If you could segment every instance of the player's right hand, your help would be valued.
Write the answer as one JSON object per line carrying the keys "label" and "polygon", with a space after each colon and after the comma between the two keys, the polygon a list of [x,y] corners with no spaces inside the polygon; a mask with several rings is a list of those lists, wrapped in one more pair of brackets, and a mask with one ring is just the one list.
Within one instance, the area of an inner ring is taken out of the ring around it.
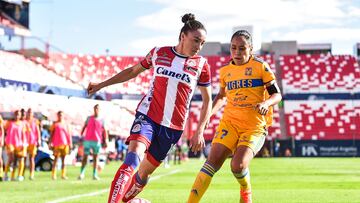
{"label": "player's right hand", "polygon": [[190,140],[190,146],[189,146],[192,152],[197,153],[197,152],[202,150],[205,146],[205,141],[203,136],[202,133],[195,133],[195,134]]}
{"label": "player's right hand", "polygon": [[93,95],[95,93],[100,89],[99,84],[100,83],[92,83],[90,82],[87,88],[87,92],[89,96]]}

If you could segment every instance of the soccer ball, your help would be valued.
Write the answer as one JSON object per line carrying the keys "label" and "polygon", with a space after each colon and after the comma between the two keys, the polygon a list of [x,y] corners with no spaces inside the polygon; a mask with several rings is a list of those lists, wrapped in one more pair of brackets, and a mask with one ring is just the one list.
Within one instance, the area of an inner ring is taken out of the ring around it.
{"label": "soccer ball", "polygon": [[151,201],[141,198],[135,198],[131,200],[126,203],[151,203]]}

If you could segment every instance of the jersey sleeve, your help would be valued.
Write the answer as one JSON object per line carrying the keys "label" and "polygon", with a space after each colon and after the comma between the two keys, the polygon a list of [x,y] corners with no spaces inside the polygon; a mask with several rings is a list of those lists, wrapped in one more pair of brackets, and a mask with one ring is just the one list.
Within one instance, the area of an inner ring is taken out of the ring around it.
{"label": "jersey sleeve", "polygon": [[263,63],[263,68],[262,66],[263,71],[261,72],[263,72],[262,77],[263,83],[266,84],[274,80],[275,80],[275,76],[270,67],[269,64],[265,63]]}
{"label": "jersey sleeve", "polygon": [[210,67],[206,60],[205,62],[201,72],[198,83],[198,86],[204,86],[206,87],[210,85],[211,83],[211,76]]}
{"label": "jersey sleeve", "polygon": [[155,50],[155,46],[146,56],[140,63],[145,69],[151,69],[149,68],[153,67],[152,60]]}

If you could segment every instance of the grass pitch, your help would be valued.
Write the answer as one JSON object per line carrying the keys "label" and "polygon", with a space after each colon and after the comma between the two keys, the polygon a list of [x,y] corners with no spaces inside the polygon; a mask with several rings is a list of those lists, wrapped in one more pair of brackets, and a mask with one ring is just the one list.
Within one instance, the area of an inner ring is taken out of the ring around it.
{"label": "grass pitch", "polygon": [[[360,158],[257,158],[252,161],[250,168],[254,203],[282,203],[314,202],[323,203],[327,202],[352,203],[360,202]],[[0,202],[10,203],[17,202],[25,203],[58,202],[82,202],[90,203],[107,202],[109,184],[121,162],[112,162],[100,173],[101,181],[93,181],[91,175],[91,166],[87,167],[85,180],[78,182],[79,167],[68,166],[68,180],[51,180],[49,172],[36,172],[34,181],[28,180],[28,171],[25,172],[26,179],[22,182],[0,182]],[[182,203],[186,202],[190,189],[197,173],[205,160],[196,159],[184,162],[180,165],[173,165],[169,168],[160,167],[153,175],[154,179],[150,181],[147,187],[139,196],[155,203]],[[227,160],[221,170],[216,173],[208,190],[201,201],[207,203],[232,203],[239,202],[239,186],[235,179],[230,171],[230,160]]]}

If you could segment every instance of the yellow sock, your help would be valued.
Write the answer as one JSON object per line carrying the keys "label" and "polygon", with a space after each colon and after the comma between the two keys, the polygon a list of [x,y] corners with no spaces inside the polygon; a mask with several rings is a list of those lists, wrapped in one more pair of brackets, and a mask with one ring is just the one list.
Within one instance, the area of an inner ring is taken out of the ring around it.
{"label": "yellow sock", "polygon": [[216,171],[212,166],[207,163],[205,163],[201,170],[198,174],[194,183],[191,190],[187,203],[198,203],[207,189],[211,182],[212,178]]}
{"label": "yellow sock", "polygon": [[52,173],[51,174],[53,179],[56,179],[56,169],[55,166],[52,170]]}
{"label": "yellow sock", "polygon": [[32,169],[30,172],[30,177],[33,178],[34,178],[34,171]]}
{"label": "yellow sock", "polygon": [[[3,175],[3,168],[1,164],[0,166],[0,176],[2,179]],[[1,155],[0,154],[0,156],[1,156]]]}
{"label": "yellow sock", "polygon": [[233,173],[238,182],[239,182],[241,190],[251,190],[250,176],[250,172],[248,168],[241,173]]}
{"label": "yellow sock", "polygon": [[65,167],[64,167],[61,172],[61,177],[66,177],[66,171]]}
{"label": "yellow sock", "polygon": [[10,166],[11,165],[6,164],[5,169],[5,174],[7,174],[9,172]]}
{"label": "yellow sock", "polygon": [[24,165],[24,159],[20,159],[19,162],[19,167],[18,176],[22,176],[23,175]]}
{"label": "yellow sock", "polygon": [[15,179],[15,168],[13,168],[13,170],[11,172],[11,179]]}

